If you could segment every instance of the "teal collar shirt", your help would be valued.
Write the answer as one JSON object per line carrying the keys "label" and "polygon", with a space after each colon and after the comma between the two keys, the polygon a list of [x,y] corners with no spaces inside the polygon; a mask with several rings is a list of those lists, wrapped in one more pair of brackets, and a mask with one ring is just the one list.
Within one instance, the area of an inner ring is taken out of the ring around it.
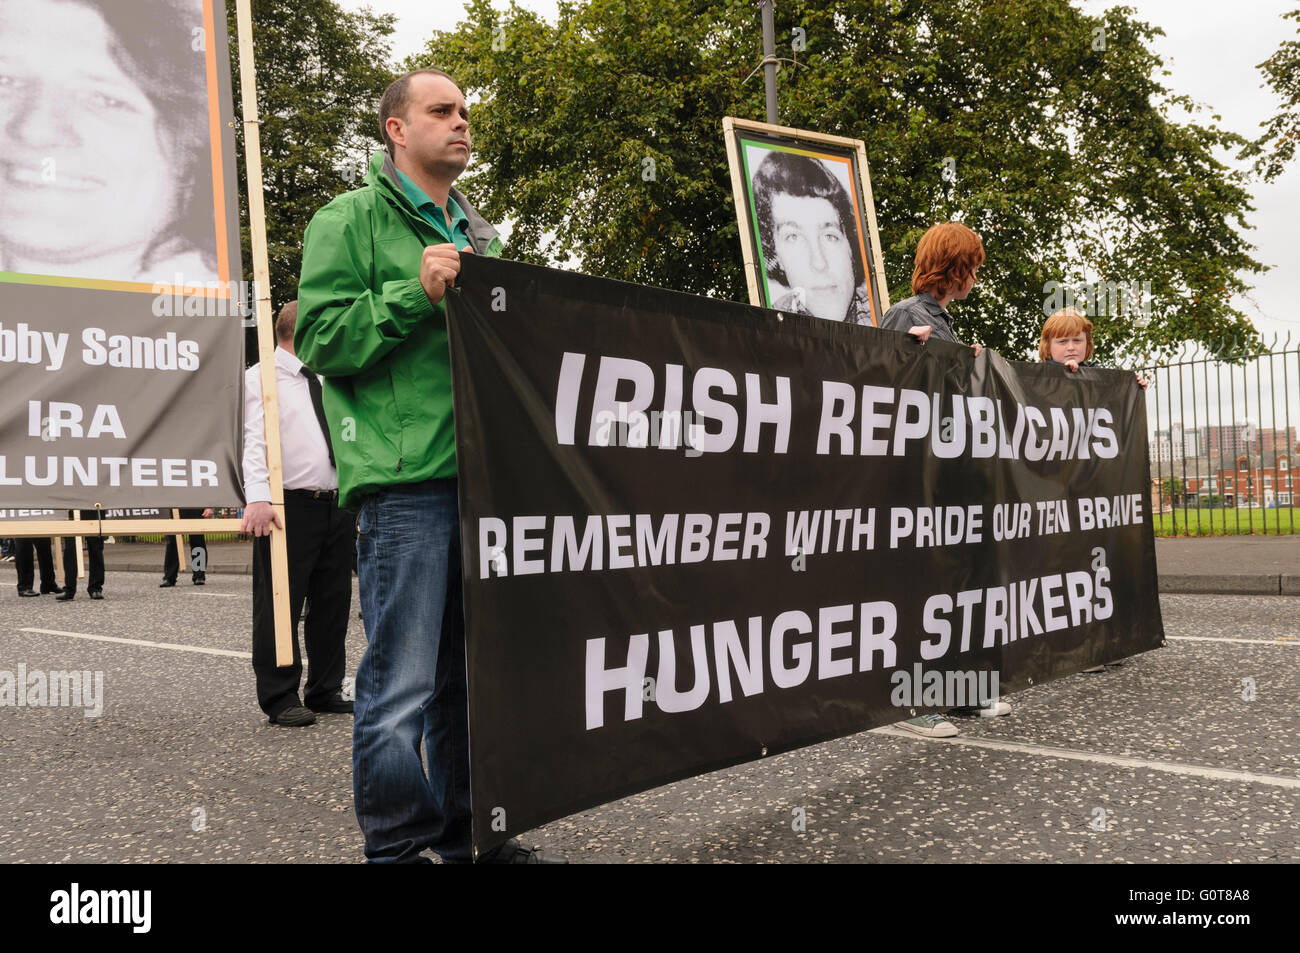
{"label": "teal collar shirt", "polygon": [[[463,210],[449,196],[446,212],[440,207],[402,171],[396,170],[403,191],[423,219],[430,223],[446,242],[454,244],[459,251],[470,247],[468,232],[468,220]],[[450,229],[446,222],[450,219]]]}

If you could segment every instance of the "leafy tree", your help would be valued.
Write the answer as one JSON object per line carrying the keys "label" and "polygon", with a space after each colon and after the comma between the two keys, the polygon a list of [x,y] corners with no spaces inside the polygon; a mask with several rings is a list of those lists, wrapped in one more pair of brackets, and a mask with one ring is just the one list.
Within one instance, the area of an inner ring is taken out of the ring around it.
{"label": "leafy tree", "polygon": [[[1037,342],[1051,281],[1073,287],[1087,280],[1150,287],[1142,312],[1094,316],[1098,356],[1164,354],[1185,338],[1213,343],[1235,334],[1254,342],[1256,332],[1231,299],[1248,288],[1240,275],[1263,271],[1242,234],[1250,199],[1242,176],[1215,159],[1216,148],[1245,148],[1245,140],[1210,123],[1176,123],[1165,115],[1171,104],[1193,105],[1160,85],[1161,61],[1149,46],[1160,30],[1134,20],[1124,7],[1089,17],[1063,0],[840,0],[785,0],[777,6],[778,55],[799,61],[779,74],[781,124],[858,138],[866,143],[892,301],[908,296],[915,243],[929,224],[958,217],[982,234],[988,256],[974,293],[954,310],[960,336],[1021,357]],[[464,23],[435,35],[409,65],[447,68],[471,98],[477,162],[462,184],[492,219],[514,222],[507,254],[530,261],[580,267],[588,273],[740,300],[747,300],[721,118],[764,116],[762,74],[745,81],[761,54],[759,15],[753,0],[599,0],[561,4],[555,25],[515,6],[497,13],[487,0],[471,0]]]}
{"label": "leafy tree", "polygon": [[[1294,158],[1297,144],[1300,139],[1300,40],[1291,39],[1283,42],[1273,56],[1259,66],[1267,83],[1282,99],[1282,109],[1265,126],[1265,133],[1245,151],[1245,155],[1256,157],[1255,169],[1268,181],[1280,175],[1286,164]],[[1300,8],[1283,15],[1285,19],[1300,21]]]}
{"label": "leafy tree", "polygon": [[[391,78],[389,40],[396,19],[391,14],[349,13],[332,0],[252,0],[252,12],[269,263],[272,299],[275,307],[296,297],[301,261],[302,235],[313,214],[331,199],[358,184],[368,152],[379,145],[376,103]],[[227,0],[235,104],[242,247],[246,279],[252,277],[235,4]]]}

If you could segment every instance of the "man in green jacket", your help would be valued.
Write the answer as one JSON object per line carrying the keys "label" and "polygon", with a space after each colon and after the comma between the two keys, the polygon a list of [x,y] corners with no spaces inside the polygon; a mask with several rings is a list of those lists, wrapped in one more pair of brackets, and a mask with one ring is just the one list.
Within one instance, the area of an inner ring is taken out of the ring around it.
{"label": "man in green jacket", "polygon": [[[451,863],[471,860],[467,709],[455,449],[447,330],[443,297],[458,275],[462,251],[497,256],[502,245],[494,230],[452,185],[470,160],[469,114],[462,93],[446,73],[425,69],[402,76],[385,91],[378,114],[387,151],[374,154],[363,187],[336,198],[316,213],[305,234],[294,349],[307,367],[326,378],[323,399],[337,462],[341,506],[359,509],[358,568],[361,602],[368,644],[356,676],[354,740],[354,799],[369,861],[418,862],[427,848]],[[541,855],[510,842],[479,861],[537,864]],[[419,752],[423,743],[427,773]]]}

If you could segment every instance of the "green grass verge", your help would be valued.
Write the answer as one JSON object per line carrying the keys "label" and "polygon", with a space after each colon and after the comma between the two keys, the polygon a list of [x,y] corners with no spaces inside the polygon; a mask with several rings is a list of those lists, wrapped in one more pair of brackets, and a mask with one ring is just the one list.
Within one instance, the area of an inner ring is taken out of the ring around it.
{"label": "green grass verge", "polygon": [[1153,514],[1155,536],[1218,536],[1222,535],[1273,534],[1287,535],[1300,533],[1300,508],[1291,507],[1274,509],[1226,508],[1177,509]]}
{"label": "green grass verge", "polygon": [[[239,534],[222,532],[204,534],[206,542],[239,542],[248,539]],[[143,535],[125,536],[118,537],[123,540],[140,543],[164,543],[168,537],[162,534],[147,534]],[[112,523],[105,522],[106,535],[110,535],[107,531]]]}

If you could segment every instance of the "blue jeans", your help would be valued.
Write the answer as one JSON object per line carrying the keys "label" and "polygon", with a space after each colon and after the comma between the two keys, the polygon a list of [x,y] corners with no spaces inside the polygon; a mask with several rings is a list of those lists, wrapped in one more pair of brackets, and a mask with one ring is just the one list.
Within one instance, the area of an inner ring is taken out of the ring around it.
{"label": "blue jeans", "polygon": [[468,765],[468,724],[457,485],[453,478],[390,487],[367,499],[361,506],[358,542],[358,570],[361,606],[368,644],[356,676],[353,752],[355,810],[364,835],[366,857],[373,862],[419,862],[421,850],[431,849],[449,861],[467,861],[472,857]]}

